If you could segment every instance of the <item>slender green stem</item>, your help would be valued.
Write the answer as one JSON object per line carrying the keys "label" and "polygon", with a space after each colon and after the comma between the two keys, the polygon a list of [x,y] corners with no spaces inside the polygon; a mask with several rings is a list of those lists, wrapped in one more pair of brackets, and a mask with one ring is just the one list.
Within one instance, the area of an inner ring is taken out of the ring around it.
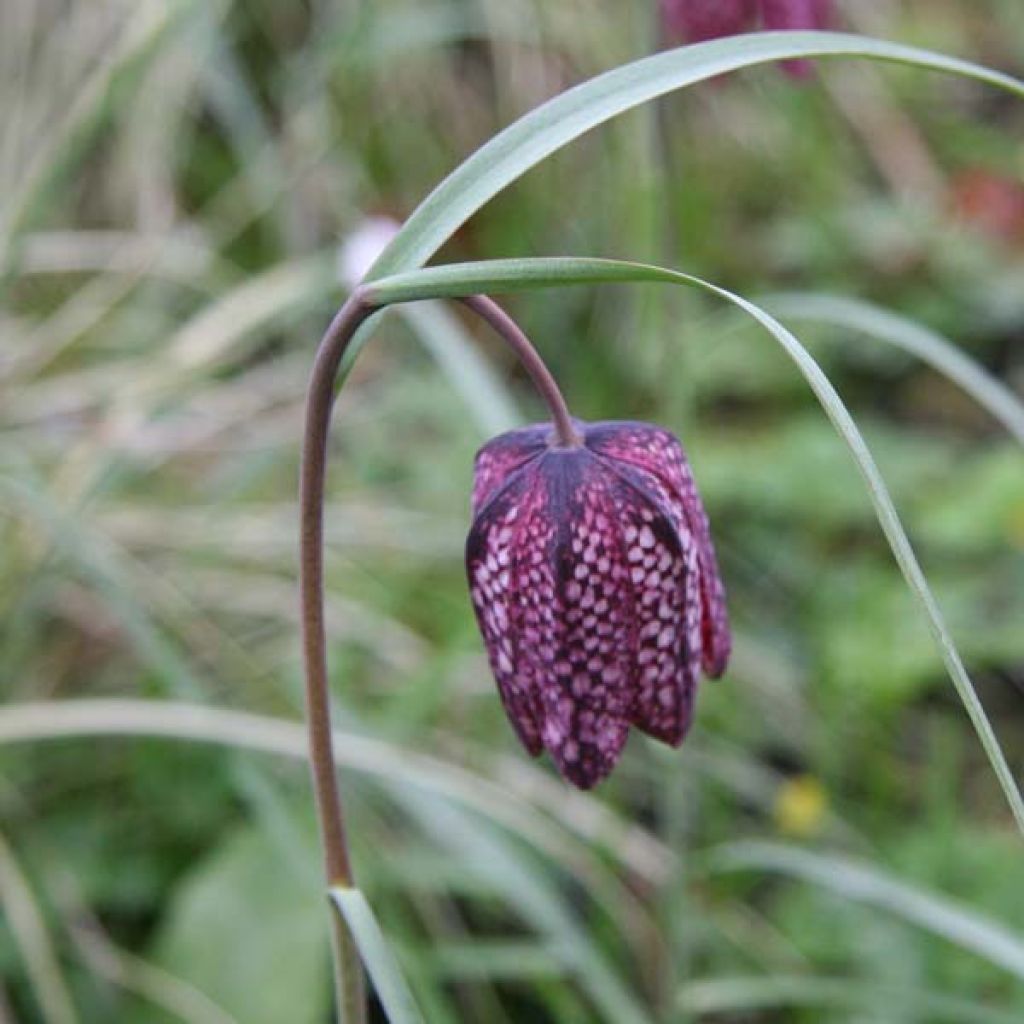
{"label": "slender green stem", "polygon": [[[374,299],[371,290],[360,287],[350,297],[331,322],[318,348],[308,388],[300,478],[300,590],[308,738],[314,789],[328,887],[346,889],[355,887],[332,741],[324,617],[323,550],[323,513],[328,439],[336,376],[344,354],[361,323],[388,302]],[[481,294],[463,298],[462,302],[487,321],[512,348],[550,409],[558,444],[571,447],[581,443],[560,390],[537,352],[524,333],[496,303]],[[365,1019],[365,982],[354,936],[340,915],[334,914],[332,932],[339,1013],[344,1024],[361,1024]]]}

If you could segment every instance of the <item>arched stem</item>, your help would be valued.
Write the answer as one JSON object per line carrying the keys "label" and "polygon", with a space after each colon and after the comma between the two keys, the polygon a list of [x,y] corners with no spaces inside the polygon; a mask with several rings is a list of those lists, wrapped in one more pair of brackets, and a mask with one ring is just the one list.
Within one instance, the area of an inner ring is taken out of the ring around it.
{"label": "arched stem", "polygon": [[353,877],[333,753],[327,672],[323,601],[323,511],[327,444],[337,368],[356,329],[374,311],[357,289],[334,317],[318,347],[307,395],[300,479],[300,586],[307,725],[313,781],[328,886],[353,886]]}
{"label": "arched stem", "polygon": [[[334,317],[319,345],[308,388],[300,476],[300,585],[307,730],[316,805],[328,887],[354,887],[354,878],[334,757],[331,726],[323,603],[323,513],[328,439],[336,376],[343,357],[358,327],[380,307],[363,287],[357,289]],[[557,444],[568,447],[582,443],[556,382],[524,333],[496,303],[484,296],[472,296],[461,300],[491,325],[515,352],[551,411]],[[365,1021],[364,980],[354,939],[339,914],[333,914],[337,992],[345,1024]]]}
{"label": "arched stem", "polygon": [[572,418],[556,382],[535,348],[520,328],[505,311],[492,300],[482,295],[474,295],[460,300],[490,324],[503,338],[517,355],[549,409],[555,427],[557,439],[560,447],[578,447],[582,441],[572,422]]}

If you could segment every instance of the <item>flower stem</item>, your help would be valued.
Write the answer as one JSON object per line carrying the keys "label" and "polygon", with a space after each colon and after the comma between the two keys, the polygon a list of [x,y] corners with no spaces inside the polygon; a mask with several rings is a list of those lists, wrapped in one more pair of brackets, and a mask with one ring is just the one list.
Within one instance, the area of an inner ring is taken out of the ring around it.
{"label": "flower stem", "polygon": [[[335,380],[341,361],[358,327],[380,307],[365,289],[358,287],[334,317],[319,345],[308,388],[300,476],[300,582],[307,730],[315,798],[328,887],[352,888],[355,884],[333,750],[326,656],[323,590],[323,513],[328,439]],[[500,307],[486,296],[474,295],[460,300],[488,322],[514,350],[550,409],[558,444],[568,448],[582,443],[557,384],[526,335]],[[364,1024],[366,1017],[365,982],[355,940],[341,915],[333,912],[332,934],[339,1013],[342,1024]]]}
{"label": "flower stem", "polygon": [[503,338],[517,355],[550,410],[559,445],[563,447],[577,447],[582,443],[559,387],[537,351],[521,329],[503,309],[487,296],[473,295],[460,300],[490,324]]}
{"label": "flower stem", "polygon": [[[320,343],[311,376],[307,397],[300,481],[300,583],[307,729],[314,790],[328,886],[351,887],[354,883],[334,758],[327,675],[323,601],[323,509],[327,443],[335,378],[340,360],[359,325],[373,312],[357,289],[333,319]],[[342,1024],[365,1024],[365,982],[353,935],[340,914],[331,909],[334,972],[339,1018]]]}
{"label": "flower stem", "polygon": [[353,877],[334,762],[327,677],[323,598],[323,512],[326,453],[335,377],[342,356],[357,328],[373,311],[357,290],[333,319],[320,344],[311,376],[307,398],[300,482],[300,555],[301,615],[306,685],[307,722],[312,770],[328,885],[353,886]]}

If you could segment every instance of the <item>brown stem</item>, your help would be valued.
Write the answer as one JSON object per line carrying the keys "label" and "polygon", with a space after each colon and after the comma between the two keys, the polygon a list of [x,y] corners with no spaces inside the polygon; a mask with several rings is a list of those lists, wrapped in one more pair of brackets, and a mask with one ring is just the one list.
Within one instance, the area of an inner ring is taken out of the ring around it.
{"label": "brown stem", "polygon": [[488,297],[481,295],[473,295],[460,300],[490,324],[503,338],[517,355],[548,407],[551,414],[559,444],[563,447],[577,447],[583,442],[572,422],[572,418],[559,388],[547,367],[526,335],[504,310]]}
{"label": "brown stem", "polygon": [[[318,348],[308,387],[300,477],[300,567],[301,621],[305,675],[308,743],[328,887],[353,887],[354,880],[333,753],[323,605],[323,512],[328,439],[336,374],[346,350],[358,327],[380,306],[362,287],[356,290],[332,320]],[[550,409],[558,443],[568,448],[582,443],[557,385],[528,338],[498,305],[485,296],[470,296],[461,300],[494,327],[520,359]],[[332,935],[335,947],[336,981],[343,1020],[357,1022],[365,1019],[364,979],[353,937],[339,914],[334,913]]]}
{"label": "brown stem", "polygon": [[334,317],[320,344],[313,367],[307,398],[300,480],[300,568],[301,614],[305,671],[307,723],[314,788],[328,885],[353,886],[353,877],[336,774],[331,731],[323,605],[323,510],[327,444],[335,378],[339,363],[356,329],[373,311],[357,289]]}

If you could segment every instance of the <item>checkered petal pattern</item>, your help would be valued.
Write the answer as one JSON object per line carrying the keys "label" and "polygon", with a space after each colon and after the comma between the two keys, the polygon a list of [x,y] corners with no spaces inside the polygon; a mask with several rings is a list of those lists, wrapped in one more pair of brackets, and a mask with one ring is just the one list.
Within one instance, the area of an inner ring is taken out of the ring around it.
{"label": "checkered petal pattern", "polygon": [[724,595],[705,514],[681,445],[668,431],[642,423],[576,424],[584,443],[577,447],[558,447],[547,423],[495,437],[477,454],[473,494],[473,522],[465,552],[471,598],[506,712],[524,745],[533,756],[548,750],[562,776],[583,789],[590,788],[610,773],[621,753],[631,724],[672,746],[682,743],[691,722],[695,690],[700,673],[717,676],[724,670],[729,652],[729,629]]}

